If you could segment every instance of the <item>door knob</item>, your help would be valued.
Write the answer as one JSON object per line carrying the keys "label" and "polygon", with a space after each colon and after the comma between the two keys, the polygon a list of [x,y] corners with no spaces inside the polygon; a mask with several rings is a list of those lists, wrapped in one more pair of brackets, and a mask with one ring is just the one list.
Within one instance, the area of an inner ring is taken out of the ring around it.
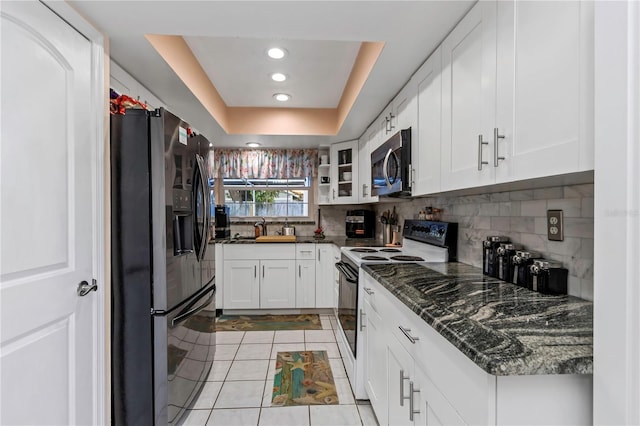
{"label": "door knob", "polygon": [[95,280],[92,280],[92,284],[90,284],[86,281],[83,281],[78,284],[77,292],[78,296],[84,296],[91,292],[92,291],[97,291],[98,286]]}

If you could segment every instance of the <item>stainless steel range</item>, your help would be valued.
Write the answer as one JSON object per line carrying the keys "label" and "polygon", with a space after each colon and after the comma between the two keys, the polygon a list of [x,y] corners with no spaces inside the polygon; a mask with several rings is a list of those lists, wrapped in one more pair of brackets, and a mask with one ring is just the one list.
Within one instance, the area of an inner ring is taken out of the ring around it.
{"label": "stainless steel range", "polygon": [[359,283],[359,270],[361,265],[367,263],[441,263],[456,260],[457,248],[457,223],[411,220],[406,220],[403,227],[403,247],[341,247],[341,261],[335,265],[340,272],[338,307],[338,319],[339,326],[338,343],[353,390],[357,399],[367,399],[364,383],[364,372],[362,364],[357,362],[358,352],[362,350],[362,342],[358,340],[358,332],[361,326],[361,318],[357,313],[361,311],[362,287]]}

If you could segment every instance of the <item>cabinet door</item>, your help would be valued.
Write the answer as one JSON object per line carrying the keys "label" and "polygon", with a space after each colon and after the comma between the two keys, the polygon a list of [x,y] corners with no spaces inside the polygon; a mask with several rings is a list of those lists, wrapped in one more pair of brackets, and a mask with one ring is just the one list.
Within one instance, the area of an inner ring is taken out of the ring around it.
{"label": "cabinet door", "polygon": [[359,203],[370,203],[378,201],[378,196],[371,196],[371,151],[372,141],[376,134],[376,129],[372,129],[359,140],[358,147],[359,177]]}
{"label": "cabinet door", "polygon": [[353,204],[358,202],[358,146],[358,140],[342,142],[331,145],[331,191],[330,196],[333,203],[346,204]]}
{"label": "cabinet door", "polygon": [[442,69],[441,48],[438,48],[429,58],[416,74],[417,86],[417,140],[412,145],[412,162],[414,170],[414,183],[412,187],[412,195],[423,195],[438,192],[440,188],[441,148],[441,123],[442,101],[442,88],[441,79]]}
{"label": "cabinet door", "polygon": [[[414,128],[417,122],[416,89],[416,80],[412,77],[405,85],[393,101],[393,114],[392,124],[395,120],[393,133],[395,133],[402,129]],[[412,134],[412,140],[415,140],[415,134]]]}
{"label": "cabinet door", "polygon": [[450,425],[461,426],[466,424],[459,414],[432,382],[422,369],[415,367],[414,376],[414,390],[419,391],[412,394],[415,411],[414,414],[414,425],[431,426]]}
{"label": "cabinet door", "polygon": [[[442,45],[443,74],[442,72],[443,104],[441,190],[450,190],[492,184],[495,179],[495,168],[489,163],[492,145],[490,141],[495,123],[496,47],[496,3],[492,1],[481,1],[476,4],[444,41]],[[480,137],[486,143],[481,145]]]}
{"label": "cabinet door", "polygon": [[379,421],[382,424],[387,424],[387,374],[386,361],[387,357],[386,350],[387,340],[385,339],[382,319],[378,313],[372,309],[369,300],[365,297],[363,304],[364,316],[366,324],[364,335],[364,356],[365,368],[364,366],[365,388],[368,396]]}
{"label": "cabinet door", "polygon": [[295,308],[296,304],[296,295],[295,264],[295,260],[269,260],[260,262],[260,308]]}
{"label": "cabinet door", "polygon": [[333,255],[332,244],[317,244],[316,269],[315,303],[315,307],[320,308],[329,308],[333,307],[333,281],[335,266]]}
{"label": "cabinet door", "polygon": [[224,262],[224,305],[225,309],[247,309],[260,308],[259,266],[259,261],[249,260],[232,260]]}
{"label": "cabinet door", "polygon": [[[497,46],[498,51],[497,112],[496,128],[504,138],[499,138],[490,155],[490,167],[496,164],[497,182],[503,182],[555,175],[593,168],[593,134],[589,127],[593,122],[591,111],[593,107],[593,66],[592,62],[593,41],[592,2],[568,1],[538,2],[534,1],[502,1],[498,3]],[[502,161],[495,157],[506,157]]]}
{"label": "cabinet door", "polygon": [[295,291],[296,299],[296,308],[312,308],[316,307],[316,260],[296,260],[296,287]]}
{"label": "cabinet door", "polygon": [[388,410],[388,425],[410,425],[414,423],[410,421],[409,408],[410,382],[415,380],[413,372],[413,359],[394,337],[390,336],[387,348]]}

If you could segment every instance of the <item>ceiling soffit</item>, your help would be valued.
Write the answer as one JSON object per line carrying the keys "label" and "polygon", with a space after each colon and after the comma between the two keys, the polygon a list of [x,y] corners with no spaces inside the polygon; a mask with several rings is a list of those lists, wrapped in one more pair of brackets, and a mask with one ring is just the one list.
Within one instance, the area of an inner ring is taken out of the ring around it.
{"label": "ceiling soffit", "polygon": [[144,36],[154,48],[185,84],[227,134],[299,135],[337,135],[375,64],[384,46],[383,42],[361,42],[360,46],[337,106],[333,108],[292,108],[229,106],[225,101],[183,36],[148,34]]}

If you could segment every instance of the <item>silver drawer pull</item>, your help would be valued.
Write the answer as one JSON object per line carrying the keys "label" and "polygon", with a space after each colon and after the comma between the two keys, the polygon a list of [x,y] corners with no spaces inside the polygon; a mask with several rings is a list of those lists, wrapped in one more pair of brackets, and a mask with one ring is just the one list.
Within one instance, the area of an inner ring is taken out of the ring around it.
{"label": "silver drawer pull", "polygon": [[363,328],[367,326],[364,323],[364,321],[363,316],[367,315],[362,311],[364,310],[360,309],[360,331],[363,331]]}
{"label": "silver drawer pull", "polygon": [[400,406],[404,406],[404,400],[406,399],[410,399],[410,397],[405,397],[404,394],[404,380],[409,380],[409,376],[405,376],[404,374],[404,370],[400,370],[399,374],[400,382],[400,390],[399,394],[400,398]]}
{"label": "silver drawer pull", "polygon": [[490,164],[486,161],[483,161],[482,149],[483,145],[488,145],[489,143],[483,141],[483,135],[481,134],[479,135],[478,136],[478,170],[481,171],[483,166],[483,165],[487,165]]}
{"label": "silver drawer pull", "polygon": [[414,420],[414,414],[419,414],[421,410],[415,410],[414,407],[414,399],[413,397],[415,393],[419,393],[421,391],[418,389],[414,389],[414,382],[410,380],[409,386],[410,390],[409,401],[409,420],[412,421]]}
{"label": "silver drawer pull", "polygon": [[374,290],[373,292],[370,288],[364,287],[363,286],[363,290],[369,295],[373,295],[374,294]]}
{"label": "silver drawer pull", "polygon": [[410,335],[409,332],[411,332],[411,329],[406,329],[401,326],[399,326],[399,328],[402,332],[409,340],[412,344],[416,344],[414,343],[420,339],[418,338]]}

